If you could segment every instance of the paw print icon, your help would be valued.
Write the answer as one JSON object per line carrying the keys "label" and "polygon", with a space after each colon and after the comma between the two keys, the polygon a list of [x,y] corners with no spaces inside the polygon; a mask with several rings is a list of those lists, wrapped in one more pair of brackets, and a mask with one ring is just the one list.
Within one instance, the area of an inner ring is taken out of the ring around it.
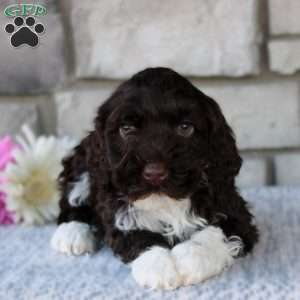
{"label": "paw print icon", "polygon": [[13,22],[14,23],[10,23],[5,26],[5,31],[9,34],[11,34],[11,43],[13,47],[18,47],[24,44],[26,44],[29,46],[34,47],[38,45],[39,41],[39,34],[40,36],[43,32],[44,34],[45,29],[44,25],[40,23],[36,23],[36,21],[34,17],[30,16],[26,18],[26,19],[22,17],[16,17]]}

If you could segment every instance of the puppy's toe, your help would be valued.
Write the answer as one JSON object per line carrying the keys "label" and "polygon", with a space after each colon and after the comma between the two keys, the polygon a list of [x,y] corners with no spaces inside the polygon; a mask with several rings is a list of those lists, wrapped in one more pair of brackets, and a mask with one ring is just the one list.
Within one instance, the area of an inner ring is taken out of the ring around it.
{"label": "puppy's toe", "polygon": [[169,250],[161,247],[154,247],[140,255],[138,258],[131,263],[132,270],[132,274],[137,283],[144,287],[155,289],[164,289],[168,290],[178,288],[181,284],[181,279],[176,269],[176,267]]}
{"label": "puppy's toe", "polygon": [[90,253],[94,252],[96,247],[95,238],[93,234],[90,229],[89,224],[73,221],[68,223],[62,223],[56,230],[51,240],[51,244],[52,248],[59,252],[61,252],[70,255],[81,255],[85,253]]}

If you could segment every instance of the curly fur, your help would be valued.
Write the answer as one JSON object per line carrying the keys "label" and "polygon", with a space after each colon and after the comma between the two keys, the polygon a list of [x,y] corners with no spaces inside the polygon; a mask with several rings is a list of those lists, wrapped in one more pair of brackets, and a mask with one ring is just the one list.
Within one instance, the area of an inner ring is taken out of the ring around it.
{"label": "curly fur", "polygon": [[[138,228],[132,230],[122,231],[114,224],[117,211],[153,194],[162,194],[178,201],[188,197],[190,202],[190,214],[206,220],[208,224],[220,227],[227,237],[238,236],[242,240],[245,254],[251,251],[258,238],[258,232],[252,221],[252,217],[243,198],[238,193],[235,187],[235,177],[239,172],[242,161],[238,153],[234,136],[217,103],[194,86],[186,79],[170,69],[164,68],[151,68],[138,73],[119,87],[99,109],[95,122],[95,128],[76,148],[73,155],[64,160],[64,168],[59,181],[62,193],[60,204],[61,211],[58,222],[63,223],[74,221],[90,224],[98,241],[106,243],[125,262],[132,261],[151,246],[173,247],[169,239],[159,232]],[[151,185],[144,181],[141,175],[145,164],[154,161],[163,161],[168,168],[169,176],[159,187]],[[68,200],[75,182],[81,179],[82,174],[88,174],[90,191],[85,193],[86,197],[81,206],[72,206]],[[195,133],[188,138],[177,135],[174,129],[181,122],[187,120],[195,126]],[[119,132],[120,126],[129,123],[137,127],[137,132],[124,140]]]}

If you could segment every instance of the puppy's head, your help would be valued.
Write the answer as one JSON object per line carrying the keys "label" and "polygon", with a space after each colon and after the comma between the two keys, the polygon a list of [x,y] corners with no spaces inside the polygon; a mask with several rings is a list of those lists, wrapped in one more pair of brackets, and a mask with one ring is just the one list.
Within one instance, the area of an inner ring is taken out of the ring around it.
{"label": "puppy's head", "polygon": [[133,199],[155,192],[160,192],[177,199],[188,196],[200,188],[217,182],[224,183],[232,183],[240,168],[241,160],[237,152],[235,141],[230,128],[227,124],[217,103],[197,89],[186,79],[170,69],[164,68],[151,68],[138,73],[119,87],[116,91],[100,109],[96,121],[96,130],[103,141],[104,151],[112,176],[112,182],[122,192],[128,195]]}

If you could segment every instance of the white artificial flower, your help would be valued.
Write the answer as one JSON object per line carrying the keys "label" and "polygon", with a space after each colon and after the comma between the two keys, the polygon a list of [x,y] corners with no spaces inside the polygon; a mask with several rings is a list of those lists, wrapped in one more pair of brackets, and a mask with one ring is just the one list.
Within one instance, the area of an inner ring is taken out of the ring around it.
{"label": "white artificial flower", "polygon": [[71,150],[75,145],[75,141],[67,138],[45,137],[47,136],[36,137],[30,129],[26,126],[22,128],[23,133],[23,137],[20,136],[16,138],[22,148],[16,150],[13,154],[16,162],[9,164],[3,174],[5,181],[3,189],[6,194],[6,201],[7,209],[15,213],[16,222],[22,221],[26,224],[42,224],[52,221],[58,216],[59,208],[58,204],[60,196],[57,181],[58,176],[62,170],[62,159],[69,154]]}

